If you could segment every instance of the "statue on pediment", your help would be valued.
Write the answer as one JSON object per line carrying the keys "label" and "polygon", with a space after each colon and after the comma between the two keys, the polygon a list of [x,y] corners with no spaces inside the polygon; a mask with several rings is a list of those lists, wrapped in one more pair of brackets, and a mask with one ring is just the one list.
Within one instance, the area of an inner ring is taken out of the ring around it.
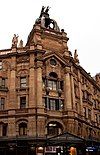
{"label": "statue on pediment", "polygon": [[19,44],[19,48],[20,46],[22,49],[23,45],[23,40],[20,40]]}
{"label": "statue on pediment", "polygon": [[75,48],[74,55],[74,60],[76,64],[79,64],[78,53],[77,55],[77,50]]}
{"label": "statue on pediment", "polygon": [[12,45],[13,47],[17,47],[18,39],[19,36],[15,34],[14,35],[12,41]]}

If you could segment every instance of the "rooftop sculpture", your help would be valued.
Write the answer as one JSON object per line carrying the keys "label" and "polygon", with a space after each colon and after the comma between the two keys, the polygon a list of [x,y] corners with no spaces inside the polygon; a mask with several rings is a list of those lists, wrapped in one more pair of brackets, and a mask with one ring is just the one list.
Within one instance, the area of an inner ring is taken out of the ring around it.
{"label": "rooftop sculpture", "polygon": [[46,7],[42,6],[42,7],[39,18],[36,20],[36,24],[37,23],[42,25],[40,26],[48,29],[52,29],[58,31],[60,31],[59,26],[58,28],[57,22],[49,17],[49,12],[48,14],[50,7],[48,6]]}

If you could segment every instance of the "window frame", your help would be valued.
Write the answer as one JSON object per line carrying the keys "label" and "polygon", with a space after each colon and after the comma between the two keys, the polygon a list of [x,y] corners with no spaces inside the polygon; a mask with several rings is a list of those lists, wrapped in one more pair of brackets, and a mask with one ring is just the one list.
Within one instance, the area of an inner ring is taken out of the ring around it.
{"label": "window frame", "polygon": [[[20,97],[20,109],[26,108],[26,96],[22,96]],[[23,102],[23,99],[25,102]],[[24,99],[25,99],[25,100]]]}

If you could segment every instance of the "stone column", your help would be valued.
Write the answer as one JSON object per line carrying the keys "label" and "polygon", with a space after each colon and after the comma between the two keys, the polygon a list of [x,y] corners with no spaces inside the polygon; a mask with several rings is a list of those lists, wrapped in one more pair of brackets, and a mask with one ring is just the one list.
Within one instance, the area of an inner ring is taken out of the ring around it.
{"label": "stone column", "polygon": [[32,107],[30,108],[35,107],[36,102],[35,97],[35,89],[36,91],[35,84],[35,76],[34,71],[35,73],[34,68],[34,55],[32,52],[30,55],[30,66],[29,70],[30,68],[29,73],[29,107]]}
{"label": "stone column", "polygon": [[65,73],[64,77],[65,75],[64,79],[65,77],[64,82],[64,96],[65,94],[64,99],[64,110],[66,111],[67,110],[71,110],[72,109],[72,105],[71,94],[71,81],[69,71],[70,73],[70,68],[69,67],[65,67]]}

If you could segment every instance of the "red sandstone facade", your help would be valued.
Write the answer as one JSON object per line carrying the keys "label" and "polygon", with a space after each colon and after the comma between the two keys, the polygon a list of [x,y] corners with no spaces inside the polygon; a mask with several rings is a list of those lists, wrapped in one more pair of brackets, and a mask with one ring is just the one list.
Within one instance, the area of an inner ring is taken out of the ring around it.
{"label": "red sandstone facade", "polygon": [[[67,45],[68,39],[67,34],[62,30],[60,31],[58,26],[56,22],[52,19],[53,28],[48,27],[43,25],[42,18],[41,16],[34,25],[32,30],[29,35],[25,47],[23,47],[23,43],[21,40],[19,46],[17,45],[18,41],[18,37],[15,35],[12,41],[12,45],[11,49],[0,50],[0,142],[4,141],[8,143],[9,148],[13,148],[15,143],[14,139],[18,139],[26,139],[29,143],[30,148],[36,144],[36,139],[40,139],[38,143],[44,143],[45,138],[63,133],[68,132],[82,138],[86,139],[91,138],[95,140],[100,141],[100,74],[96,75],[95,79],[82,68],[79,63],[77,52],[75,49],[74,58],[73,58],[69,50]],[[41,12],[45,14],[45,20],[48,16],[48,12]],[[30,143],[30,138],[33,140]]]}

